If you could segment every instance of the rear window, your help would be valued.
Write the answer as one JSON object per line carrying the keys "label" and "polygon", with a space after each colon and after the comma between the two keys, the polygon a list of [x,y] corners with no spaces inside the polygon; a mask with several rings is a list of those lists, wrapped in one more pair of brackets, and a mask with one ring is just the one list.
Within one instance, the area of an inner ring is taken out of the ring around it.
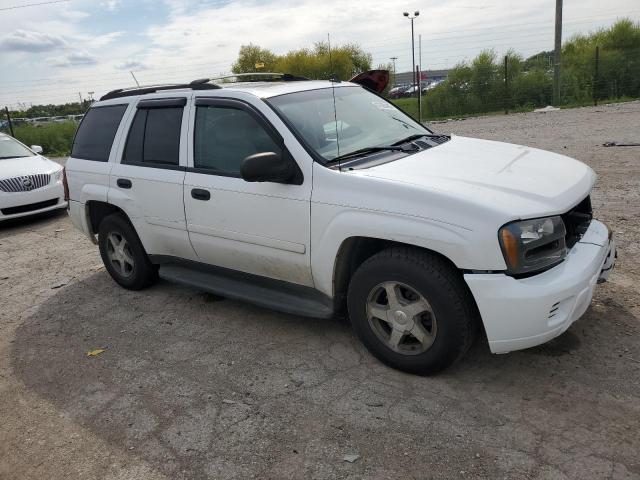
{"label": "rear window", "polygon": [[76,134],[72,149],[71,156],[75,158],[105,162],[107,162],[115,135],[121,120],[128,105],[112,105],[114,106],[95,107],[89,110],[84,117]]}

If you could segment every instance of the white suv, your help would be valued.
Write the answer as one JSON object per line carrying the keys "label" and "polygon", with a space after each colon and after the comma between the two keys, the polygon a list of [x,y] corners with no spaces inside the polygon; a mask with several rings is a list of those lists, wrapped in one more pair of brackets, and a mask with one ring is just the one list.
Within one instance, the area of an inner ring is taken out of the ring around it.
{"label": "white suv", "polygon": [[434,133],[370,90],[350,82],[308,81],[285,75],[273,81],[221,83],[203,80],[189,84],[112,91],[91,107],[80,125],[66,169],[72,221],[98,246],[106,268],[117,283],[132,290],[147,287],[159,277],[293,314],[327,318],[347,312],[356,333],[371,352],[387,364],[406,371],[424,374],[442,370],[464,354],[478,331],[484,331],[494,354],[535,346],[560,335],[588,309],[596,282],[605,281],[615,261],[615,246],[607,226],[592,218],[590,193],[596,179],[592,169],[573,159],[528,147]]}

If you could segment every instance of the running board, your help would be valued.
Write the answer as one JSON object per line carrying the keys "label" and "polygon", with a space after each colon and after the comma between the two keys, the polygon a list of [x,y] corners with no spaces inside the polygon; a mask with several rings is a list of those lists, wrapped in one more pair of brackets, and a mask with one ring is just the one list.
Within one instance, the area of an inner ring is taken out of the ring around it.
{"label": "running board", "polygon": [[159,267],[159,275],[162,279],[207,291],[227,298],[245,301],[263,307],[291,314],[317,318],[332,318],[334,314],[331,299],[315,289],[285,282],[226,269],[206,266],[174,263],[161,263]]}

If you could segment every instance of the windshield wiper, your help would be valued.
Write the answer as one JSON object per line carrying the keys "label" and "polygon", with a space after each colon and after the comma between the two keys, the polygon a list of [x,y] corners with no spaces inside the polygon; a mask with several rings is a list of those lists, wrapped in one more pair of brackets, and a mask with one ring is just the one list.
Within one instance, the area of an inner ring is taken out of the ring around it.
{"label": "windshield wiper", "polygon": [[0,156],[0,160],[2,159],[6,159],[21,158],[25,158],[28,156],[2,156],[1,158]]}
{"label": "windshield wiper", "polygon": [[424,137],[428,135],[429,134],[416,134],[409,136],[394,143],[391,145],[401,145]]}
{"label": "windshield wiper", "polygon": [[339,162],[339,161],[347,159],[366,155],[382,151],[391,151],[412,152],[418,149],[414,148],[409,148],[405,146],[400,146],[395,144],[393,145],[379,146],[362,148],[334,158],[331,161],[331,163]]}

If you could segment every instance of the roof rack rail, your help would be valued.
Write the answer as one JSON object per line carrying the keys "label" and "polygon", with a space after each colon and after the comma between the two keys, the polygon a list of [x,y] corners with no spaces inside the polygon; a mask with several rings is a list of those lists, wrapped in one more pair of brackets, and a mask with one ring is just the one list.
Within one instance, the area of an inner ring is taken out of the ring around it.
{"label": "roof rack rail", "polygon": [[[288,73],[270,72],[251,72],[247,73],[242,73],[216,77],[208,79],[203,79],[199,81],[222,81],[222,83],[258,82],[281,81],[306,81],[311,80],[306,77],[293,75]],[[237,80],[235,82],[231,82],[232,78]]]}
{"label": "roof rack rail", "polygon": [[113,90],[104,95],[100,99],[101,101],[110,99],[154,93],[160,91],[183,89],[201,90],[212,89],[220,89],[220,86],[210,82],[209,79],[199,79],[186,84],[170,84],[148,85]]}
{"label": "roof rack rail", "polygon": [[[287,73],[257,72],[253,73],[245,73],[209,78],[198,79],[185,84],[170,84],[146,85],[113,90],[107,93],[100,98],[101,101],[117,98],[140,95],[161,91],[183,89],[201,90],[218,89],[223,88],[213,81],[219,81],[222,83],[258,82],[281,81],[306,81],[311,79],[305,77],[292,75]],[[236,79],[236,81],[232,82],[231,79]]]}

